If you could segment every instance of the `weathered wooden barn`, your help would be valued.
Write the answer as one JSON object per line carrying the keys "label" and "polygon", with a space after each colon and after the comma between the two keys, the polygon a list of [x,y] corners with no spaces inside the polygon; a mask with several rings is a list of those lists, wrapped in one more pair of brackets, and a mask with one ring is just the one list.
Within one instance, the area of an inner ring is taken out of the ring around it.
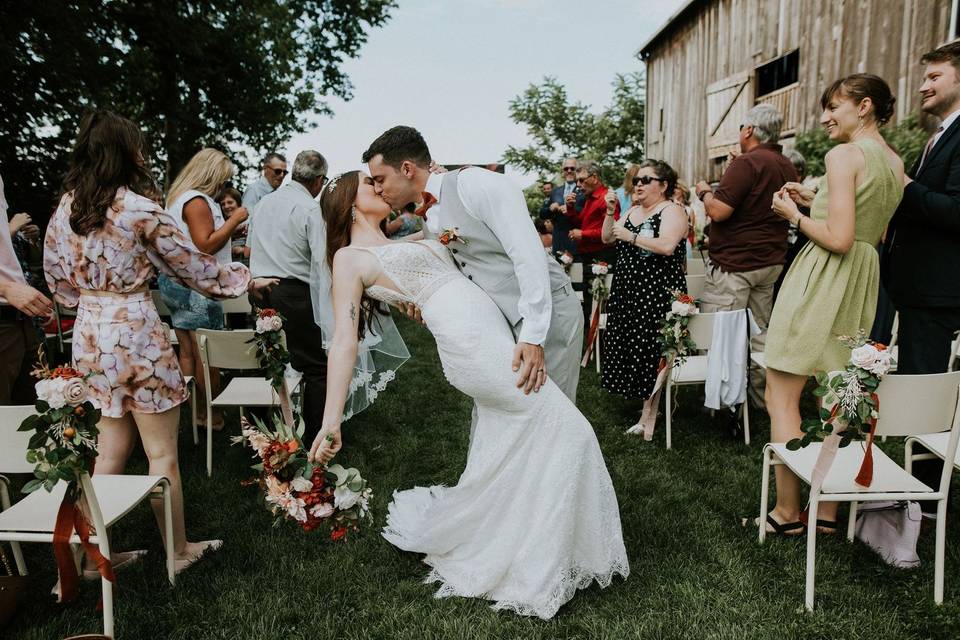
{"label": "weathered wooden barn", "polygon": [[818,126],[820,94],[831,81],[847,73],[872,72],[886,79],[897,97],[898,120],[918,108],[918,89],[924,71],[918,60],[923,53],[959,37],[958,0],[688,0],[638,51],[647,71],[646,156],[666,159],[686,180],[717,179],[725,166],[727,154],[736,145],[742,117],[751,106],[760,103],[772,103],[784,114],[783,143],[788,147],[796,133]]}

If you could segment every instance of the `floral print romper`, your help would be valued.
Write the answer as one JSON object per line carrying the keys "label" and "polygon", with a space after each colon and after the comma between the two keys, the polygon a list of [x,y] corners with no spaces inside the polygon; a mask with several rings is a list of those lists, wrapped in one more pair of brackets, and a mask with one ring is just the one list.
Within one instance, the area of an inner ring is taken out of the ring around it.
{"label": "floral print romper", "polygon": [[249,270],[240,263],[218,264],[215,257],[200,252],[169,215],[156,203],[123,187],[117,193],[103,227],[83,236],[73,233],[69,221],[72,195],[64,195],[46,230],[44,254],[44,269],[47,282],[57,302],[68,307],[78,307],[73,339],[73,365],[87,376],[94,403],[106,417],[120,418],[128,412],[161,413],[184,402],[189,396],[174,352],[146,285],[159,272],[176,278],[205,295],[218,298],[235,297],[245,293],[250,279]]}

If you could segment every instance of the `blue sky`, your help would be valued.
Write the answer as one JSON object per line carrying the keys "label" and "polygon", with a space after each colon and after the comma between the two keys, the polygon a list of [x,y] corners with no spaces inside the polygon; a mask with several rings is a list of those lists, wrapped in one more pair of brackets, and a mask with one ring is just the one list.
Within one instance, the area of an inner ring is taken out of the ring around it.
{"label": "blue sky", "polygon": [[[333,173],[360,167],[360,154],[379,133],[396,124],[413,125],[423,133],[435,158],[444,163],[485,163],[500,160],[505,147],[525,142],[525,129],[509,120],[508,101],[547,74],[557,77],[572,98],[601,109],[610,100],[613,74],[639,70],[642,64],[633,56],[640,45],[682,4],[681,0],[400,0],[386,27],[372,31],[359,57],[343,66],[355,87],[352,101],[330,100],[335,115],[317,120],[307,133],[294,136],[285,149],[288,160],[305,148],[315,148],[327,157]],[[527,179],[514,173],[518,185],[525,186]]]}

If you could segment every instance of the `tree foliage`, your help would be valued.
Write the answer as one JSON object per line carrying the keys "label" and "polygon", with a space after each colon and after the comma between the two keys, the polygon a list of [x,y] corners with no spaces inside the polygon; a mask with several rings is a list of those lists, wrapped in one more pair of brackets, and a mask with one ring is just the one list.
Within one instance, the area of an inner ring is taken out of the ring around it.
{"label": "tree foliage", "polygon": [[531,142],[523,147],[509,146],[504,155],[505,161],[520,170],[554,178],[564,157],[569,156],[598,161],[602,167],[604,180],[609,184],[618,184],[622,179],[625,165],[643,159],[645,96],[645,77],[642,72],[615,75],[613,83],[613,97],[609,106],[598,113],[591,112],[591,107],[580,102],[571,102],[564,86],[552,77],[545,77],[541,84],[531,84],[522,95],[515,97],[509,104],[510,115],[513,121],[526,127]]}
{"label": "tree foliage", "polygon": [[[895,126],[888,126],[881,129],[881,133],[891,147],[903,158],[905,167],[908,171],[920,156],[928,138],[928,134],[923,128],[916,113],[911,113]],[[824,161],[826,153],[836,145],[827,135],[823,129],[818,127],[802,133],[796,136],[795,148],[805,157],[808,176],[821,176],[826,173]]]}
{"label": "tree foliage", "polygon": [[81,114],[88,107],[111,108],[141,124],[152,146],[155,168],[166,181],[203,145],[235,151],[250,147],[257,153],[278,148],[292,133],[303,130],[314,117],[330,113],[325,97],[351,98],[352,86],[341,68],[346,59],[356,56],[367,37],[366,32],[385,23],[395,0],[35,0],[0,4],[0,84],[0,163],[9,199],[20,208],[37,207],[37,213],[47,211],[56,193]]}

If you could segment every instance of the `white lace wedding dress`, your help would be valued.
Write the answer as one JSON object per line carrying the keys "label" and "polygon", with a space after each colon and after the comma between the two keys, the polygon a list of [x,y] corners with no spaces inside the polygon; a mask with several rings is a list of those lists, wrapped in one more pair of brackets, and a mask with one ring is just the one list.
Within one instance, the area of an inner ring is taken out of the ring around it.
{"label": "white lace wedding dress", "polygon": [[383,537],[402,550],[426,554],[424,561],[433,568],[426,581],[442,583],[436,597],[460,596],[495,600],[494,607],[548,619],[581,588],[595,580],[605,588],[614,574],[629,575],[616,496],[592,427],[572,402],[549,380],[539,393],[524,394],[515,386],[517,375],[511,368],[514,340],[504,316],[487,294],[457,270],[445,247],[436,241],[397,242],[371,249],[395,287],[369,286],[367,295],[387,303],[414,302],[421,308],[423,319],[435,338],[446,378],[452,385],[475,400],[479,415],[466,467],[456,486],[419,487],[394,493]]}

